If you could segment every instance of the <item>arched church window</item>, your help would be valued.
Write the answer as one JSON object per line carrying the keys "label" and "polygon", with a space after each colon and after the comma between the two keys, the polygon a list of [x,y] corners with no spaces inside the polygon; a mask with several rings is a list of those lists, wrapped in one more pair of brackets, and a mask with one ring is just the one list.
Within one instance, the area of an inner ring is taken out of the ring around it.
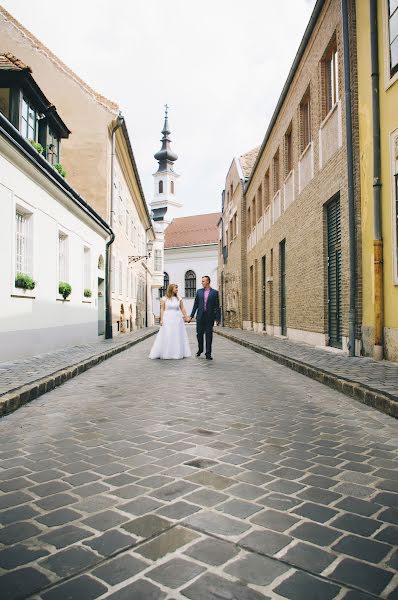
{"label": "arched church window", "polygon": [[163,182],[161,179],[159,182],[159,193],[163,193]]}
{"label": "arched church window", "polygon": [[169,276],[167,272],[164,272],[163,287],[159,289],[159,297],[161,298],[165,296],[166,294],[169,283]]}
{"label": "arched church window", "polygon": [[186,272],[185,277],[185,297],[188,298],[193,298],[195,297],[196,289],[196,274],[191,270],[190,270]]}
{"label": "arched church window", "polygon": [[171,193],[174,194],[174,181],[171,181],[170,187],[171,189]]}

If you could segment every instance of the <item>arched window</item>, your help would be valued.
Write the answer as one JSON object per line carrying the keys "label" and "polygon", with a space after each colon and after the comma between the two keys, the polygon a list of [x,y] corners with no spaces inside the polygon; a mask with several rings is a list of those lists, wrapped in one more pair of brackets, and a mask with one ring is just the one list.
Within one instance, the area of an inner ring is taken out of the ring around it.
{"label": "arched window", "polygon": [[163,182],[161,179],[159,182],[159,193],[163,193]]}
{"label": "arched window", "polygon": [[172,195],[173,193],[174,195],[174,181],[171,181],[170,187]]}
{"label": "arched window", "polygon": [[196,289],[196,274],[192,271],[190,270],[186,272],[185,277],[185,297],[188,298],[193,298],[195,297]]}
{"label": "arched window", "polygon": [[164,272],[164,274],[163,287],[159,289],[159,297],[161,298],[165,296],[169,283],[169,277],[168,273]]}

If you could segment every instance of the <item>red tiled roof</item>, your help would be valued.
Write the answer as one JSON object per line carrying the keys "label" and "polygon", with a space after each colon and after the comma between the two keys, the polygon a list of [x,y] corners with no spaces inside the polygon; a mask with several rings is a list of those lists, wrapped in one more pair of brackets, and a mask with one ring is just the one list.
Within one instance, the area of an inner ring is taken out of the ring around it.
{"label": "red tiled roof", "polygon": [[167,227],[165,234],[165,248],[193,246],[197,245],[214,244],[218,242],[218,224],[221,214],[219,213],[206,214],[184,217],[174,219],[171,224]]}
{"label": "red tiled roof", "polygon": [[25,64],[11,53],[7,52],[7,53],[0,54],[0,70],[26,71],[30,73],[32,72],[30,67]]}

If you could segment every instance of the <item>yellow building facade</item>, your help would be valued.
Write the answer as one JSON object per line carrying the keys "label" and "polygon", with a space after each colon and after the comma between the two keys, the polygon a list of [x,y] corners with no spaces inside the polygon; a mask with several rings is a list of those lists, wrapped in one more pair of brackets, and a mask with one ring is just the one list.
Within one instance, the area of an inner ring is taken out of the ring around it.
{"label": "yellow building facade", "polygon": [[[363,294],[363,324],[362,328],[363,350],[366,355],[398,362],[398,222],[397,218],[398,204],[398,0],[358,0],[356,4],[358,68],[358,91],[361,193]],[[380,159],[377,152],[377,102],[374,97],[379,97],[380,127]],[[379,238],[382,242],[382,262],[377,260],[377,247],[381,245],[374,242]],[[377,212],[378,194],[380,194],[380,228],[377,227]],[[377,69],[371,67],[373,58],[373,67],[378,65],[379,81],[379,91],[377,94]],[[378,186],[377,162],[380,166],[380,181]]]}

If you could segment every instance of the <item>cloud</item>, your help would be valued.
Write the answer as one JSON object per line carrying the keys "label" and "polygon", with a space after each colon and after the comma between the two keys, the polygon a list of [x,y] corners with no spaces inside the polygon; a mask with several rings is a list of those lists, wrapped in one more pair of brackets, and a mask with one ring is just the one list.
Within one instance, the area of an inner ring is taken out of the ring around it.
{"label": "cloud", "polygon": [[3,5],[8,10],[94,88],[119,103],[126,118],[147,201],[151,201],[153,188],[152,175],[157,165],[152,155],[160,148],[160,133],[163,122],[163,105],[169,102],[173,147],[179,156],[175,169],[182,175],[178,183],[178,194],[184,203],[181,215],[217,211],[220,207],[220,200],[226,173],[233,157],[247,151],[261,142],[308,21],[315,0],[224,0],[203,0],[199,3],[188,0],[131,0],[127,2],[122,0],[70,0],[61,17],[50,0],[3,0]]}

